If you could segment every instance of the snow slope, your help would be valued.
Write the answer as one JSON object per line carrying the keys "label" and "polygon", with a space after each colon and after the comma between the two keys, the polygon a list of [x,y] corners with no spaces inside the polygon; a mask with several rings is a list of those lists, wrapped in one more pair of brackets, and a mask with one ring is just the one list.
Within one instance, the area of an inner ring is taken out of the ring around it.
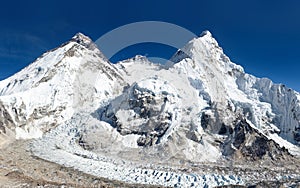
{"label": "snow slope", "polygon": [[115,91],[113,88],[122,84],[122,79],[117,70],[107,61],[89,38],[79,33],[73,39],[54,50],[47,52],[27,67],[18,73],[0,83],[0,103],[6,117],[10,119],[10,123],[1,122],[5,129],[15,130],[16,138],[32,138],[41,137],[44,132],[64,121],[70,118],[74,112],[79,110],[84,107],[84,109],[93,109],[93,106],[98,106],[113,96]]}

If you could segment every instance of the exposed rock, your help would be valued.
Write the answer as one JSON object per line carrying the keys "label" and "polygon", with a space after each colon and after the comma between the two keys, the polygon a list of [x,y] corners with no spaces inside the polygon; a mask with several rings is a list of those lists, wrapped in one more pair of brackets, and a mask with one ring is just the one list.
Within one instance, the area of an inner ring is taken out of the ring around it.
{"label": "exposed rock", "polygon": [[[175,117],[174,111],[177,109],[172,109],[172,106],[180,101],[178,97],[174,96],[175,94],[169,86],[162,90],[154,91],[147,88],[150,87],[142,82],[133,85],[127,89],[124,94],[118,97],[107,106],[99,110],[100,119],[109,123],[119,131],[122,135],[135,134],[142,135],[138,141],[138,146],[148,146],[159,143],[160,139],[171,125]],[[157,82],[163,86],[164,82],[154,77],[153,82]]]}
{"label": "exposed rock", "polygon": [[281,147],[276,143],[272,140],[267,138],[267,137],[257,130],[251,127],[247,121],[243,119],[239,119],[232,134],[228,137],[227,141],[223,144],[223,150],[224,154],[229,155],[235,155],[240,153],[245,160],[255,160],[253,161],[264,159],[262,158],[267,158],[271,160],[278,160],[282,159],[286,157],[292,157],[286,149]]}

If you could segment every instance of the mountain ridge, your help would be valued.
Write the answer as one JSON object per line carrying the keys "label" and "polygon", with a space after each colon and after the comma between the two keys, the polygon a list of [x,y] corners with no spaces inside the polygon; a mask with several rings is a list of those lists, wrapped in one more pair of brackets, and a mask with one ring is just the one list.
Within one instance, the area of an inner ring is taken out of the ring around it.
{"label": "mountain ridge", "polygon": [[[232,161],[239,163],[250,161],[254,164],[264,164],[268,165],[270,161],[283,164],[288,160],[297,161],[300,156],[300,97],[299,93],[265,78],[257,78],[246,73],[242,67],[230,61],[209,31],[204,31],[199,38],[192,39],[169,60],[175,64],[167,67],[150,62],[146,57],[138,56],[113,64],[106,58],[88,36],[78,33],[68,42],[53,50],[47,52],[23,70],[0,83],[0,142],[4,143],[8,140],[13,143],[15,139],[34,139],[30,147],[35,156],[63,165],[69,166],[87,173],[112,179],[133,183],[136,177],[140,183],[169,186],[187,186],[192,184],[193,177],[189,174],[179,173],[169,178],[173,181],[154,180],[155,171],[152,176],[146,177],[136,174],[131,165],[139,165],[147,169],[155,169],[155,165],[166,165],[177,170],[178,165],[185,164],[189,168],[198,163],[217,164],[221,161],[228,165]],[[221,176],[212,180],[197,174],[194,186],[219,185],[217,181],[245,184],[236,173],[232,178]],[[98,169],[84,165],[81,161],[104,165]],[[243,180],[251,182],[252,176],[243,175]],[[168,175],[169,170],[164,169],[160,173]],[[114,164],[126,165],[122,169]],[[64,152],[68,153],[69,159],[64,157]],[[113,165],[116,171],[108,171]],[[180,180],[186,175],[186,180]],[[154,167],[146,165],[151,163]]]}

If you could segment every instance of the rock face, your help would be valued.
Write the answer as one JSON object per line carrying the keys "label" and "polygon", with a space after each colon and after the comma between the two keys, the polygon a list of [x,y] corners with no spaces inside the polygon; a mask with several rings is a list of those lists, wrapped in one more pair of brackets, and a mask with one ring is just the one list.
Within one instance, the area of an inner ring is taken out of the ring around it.
{"label": "rock face", "polygon": [[100,119],[109,123],[119,131],[121,135],[136,134],[141,135],[137,141],[139,146],[150,146],[161,142],[162,137],[170,127],[171,125],[175,124],[176,119],[178,116],[179,110],[177,106],[181,101],[175,89],[171,87],[168,83],[158,79],[159,78],[150,78],[139,82],[128,88],[122,95],[111,101],[111,103],[100,111]]}
{"label": "rock face", "polygon": [[[120,160],[127,165],[132,161],[148,169],[147,164],[167,164],[172,167],[189,163],[188,169],[199,163],[215,163],[219,161],[248,161],[261,163],[271,161],[280,163],[286,160],[296,160],[300,155],[300,93],[264,78],[257,78],[244,72],[242,67],[231,62],[208,30],[198,38],[193,39],[170,59],[176,64],[168,67],[150,62],[146,57],[139,56],[113,64],[107,60],[90,38],[80,33],[76,34],[70,41],[55,49],[44,54],[29,66],[13,76],[0,82],[0,141],[20,139],[42,138],[33,144],[32,149],[38,157],[94,174],[106,173],[105,167],[101,167],[97,173],[93,170],[97,167],[89,168],[78,159],[94,164],[111,166],[110,160]],[[162,180],[154,180],[145,175],[136,177],[140,182],[155,183],[168,186],[185,186],[193,184],[193,175],[174,174],[168,179],[175,181],[164,184]],[[133,171],[121,169],[113,162],[115,171],[108,171],[113,178],[134,181],[134,178],[125,173]],[[198,183],[194,185],[208,185],[210,181],[212,186],[219,185],[216,180],[207,180],[205,176],[196,175]],[[241,183],[241,178],[217,176],[223,178],[222,182]],[[165,180],[170,173],[164,171],[160,172],[166,175]],[[64,152],[68,153],[69,161],[64,156]]]}
{"label": "rock face", "polygon": [[230,133],[228,137],[223,146],[223,155],[234,155],[239,158],[243,158],[246,160],[255,161],[264,159],[269,160],[280,160],[285,158],[285,156],[289,156],[288,149],[282,148],[275,142],[259,132],[254,128],[249,125],[245,119],[239,119],[232,133]]}

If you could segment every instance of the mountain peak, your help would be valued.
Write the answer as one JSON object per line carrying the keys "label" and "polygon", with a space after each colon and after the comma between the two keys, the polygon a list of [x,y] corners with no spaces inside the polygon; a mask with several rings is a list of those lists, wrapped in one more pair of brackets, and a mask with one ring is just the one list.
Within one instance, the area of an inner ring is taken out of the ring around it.
{"label": "mountain peak", "polygon": [[200,34],[200,38],[201,37],[207,36],[212,37],[212,35],[210,31],[206,30],[204,31]]}
{"label": "mountain peak", "polygon": [[72,37],[72,41],[77,42],[79,44],[84,45],[82,46],[87,46],[91,44],[92,43],[94,42],[87,36],[82,33],[79,32]]}
{"label": "mountain peak", "polygon": [[82,33],[78,32],[78,33],[74,35],[70,41],[73,42],[75,42],[85,47],[90,50],[94,51],[101,57],[106,61],[108,61],[108,60],[104,55],[98,48],[96,44],[92,41],[92,39]]}
{"label": "mountain peak", "polygon": [[[212,50],[216,50],[220,52],[222,54],[223,52],[221,48],[216,40],[212,35],[210,31],[206,30],[199,35],[199,37],[193,39],[187,43],[184,47],[177,51],[171,59],[171,61],[176,63],[188,57],[192,57],[197,56],[201,57],[202,55],[207,54],[212,54],[211,51]],[[199,54],[203,54],[200,56],[199,55]]]}

